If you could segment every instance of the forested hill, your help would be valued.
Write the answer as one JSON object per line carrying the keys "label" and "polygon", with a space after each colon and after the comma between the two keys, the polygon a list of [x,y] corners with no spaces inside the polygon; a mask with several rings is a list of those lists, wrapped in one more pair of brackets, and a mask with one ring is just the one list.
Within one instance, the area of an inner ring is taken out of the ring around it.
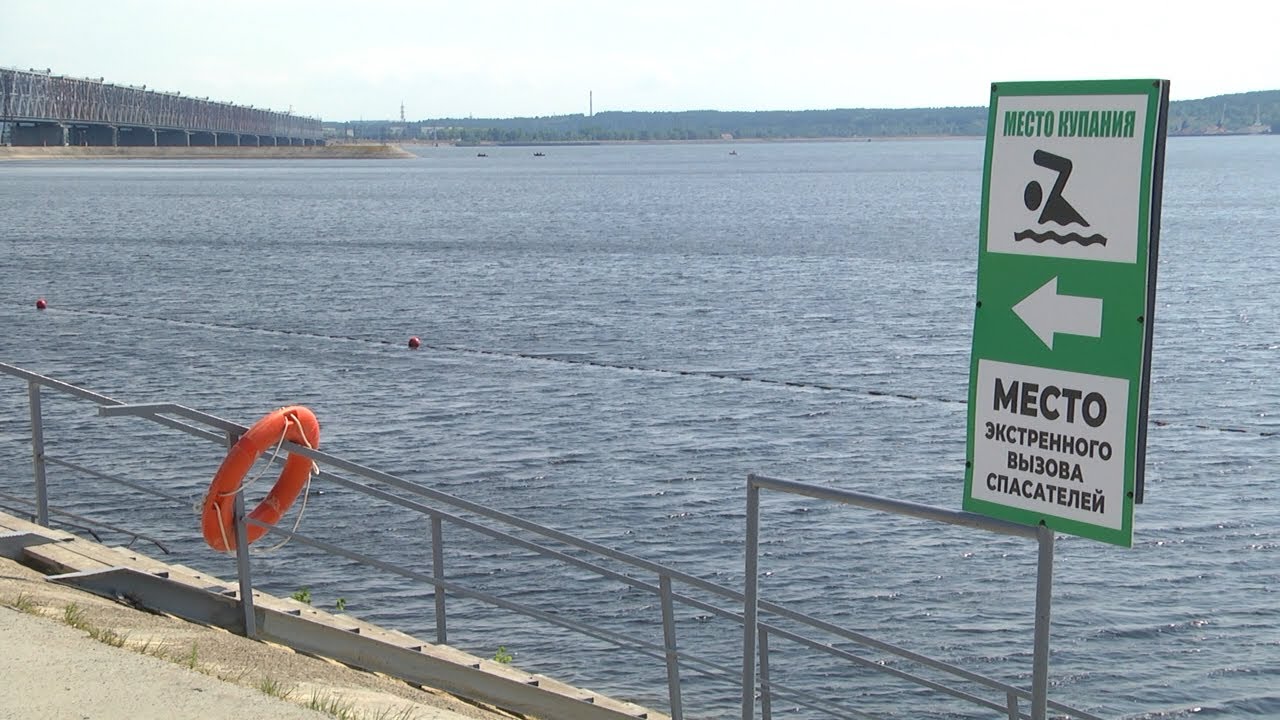
{"label": "forested hill", "polygon": [[1280,90],[1269,90],[1218,96],[1197,100],[1170,102],[1169,133],[1176,135],[1237,134],[1249,134],[1271,132],[1280,134]]}
{"label": "forested hill", "polygon": [[[325,124],[333,136],[363,139],[516,143],[746,139],[866,138],[952,136],[983,136],[986,130],[987,107],[951,107],[910,109],[856,109],[734,112],[714,111],[656,112],[602,112],[594,114],[500,119],[453,118],[424,120],[415,122],[372,121]],[[1171,102],[1169,128],[1170,135],[1234,134],[1280,132],[1280,89]]]}

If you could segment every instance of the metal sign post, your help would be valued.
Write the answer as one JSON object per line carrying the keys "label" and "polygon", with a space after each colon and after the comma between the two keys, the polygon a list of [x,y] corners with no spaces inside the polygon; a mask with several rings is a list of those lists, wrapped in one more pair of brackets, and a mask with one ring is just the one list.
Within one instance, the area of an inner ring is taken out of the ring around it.
{"label": "metal sign post", "polygon": [[976,306],[970,374],[967,457],[964,505],[967,510],[1125,546],[1132,545],[1133,504],[1141,498],[1159,214],[1169,84],[1161,80],[998,83],[992,86],[984,176]]}

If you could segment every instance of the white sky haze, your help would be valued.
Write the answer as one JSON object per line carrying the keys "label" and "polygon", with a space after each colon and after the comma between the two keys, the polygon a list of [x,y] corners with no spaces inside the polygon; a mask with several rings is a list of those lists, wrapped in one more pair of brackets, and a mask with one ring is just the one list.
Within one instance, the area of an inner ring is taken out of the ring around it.
{"label": "white sky haze", "polygon": [[916,0],[874,2],[599,0],[482,0],[350,2],[131,0],[44,0],[7,2],[0,10],[0,66],[93,78],[336,120],[396,118],[403,101],[407,118],[535,116],[586,113],[591,91],[595,110],[789,110],[875,107],[986,106],[991,81],[1151,77],[1171,79],[1173,100],[1280,87],[1280,56],[1274,37],[1275,4],[1238,2],[1223,11],[1202,7],[1191,13],[1177,4],[1111,0],[951,2]]}

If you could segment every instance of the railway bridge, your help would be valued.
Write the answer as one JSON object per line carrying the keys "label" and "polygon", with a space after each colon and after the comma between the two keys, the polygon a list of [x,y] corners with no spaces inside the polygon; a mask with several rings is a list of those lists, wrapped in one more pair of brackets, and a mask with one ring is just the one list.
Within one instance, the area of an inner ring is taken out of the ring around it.
{"label": "railway bridge", "polygon": [[321,120],[172,93],[146,90],[145,86],[124,86],[91,79],[72,78],[34,70],[25,71],[0,68],[0,144],[23,146],[235,146],[324,145]]}

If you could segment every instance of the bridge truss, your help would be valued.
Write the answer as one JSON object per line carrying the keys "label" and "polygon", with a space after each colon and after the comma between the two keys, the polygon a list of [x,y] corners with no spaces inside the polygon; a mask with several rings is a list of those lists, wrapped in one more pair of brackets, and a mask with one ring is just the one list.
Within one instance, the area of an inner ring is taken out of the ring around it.
{"label": "bridge truss", "polygon": [[150,91],[142,87],[116,85],[99,80],[71,78],[38,71],[24,71],[0,68],[0,125],[6,125],[6,142],[17,145],[323,145],[322,120],[170,93]]}

